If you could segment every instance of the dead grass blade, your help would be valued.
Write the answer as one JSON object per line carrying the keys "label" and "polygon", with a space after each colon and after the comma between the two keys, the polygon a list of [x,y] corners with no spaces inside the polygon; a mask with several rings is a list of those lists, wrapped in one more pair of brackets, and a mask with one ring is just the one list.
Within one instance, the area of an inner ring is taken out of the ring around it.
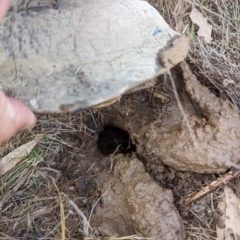
{"label": "dead grass blade", "polygon": [[0,160],[0,176],[4,175],[5,174],[13,168],[22,160],[28,156],[34,148],[41,138],[38,136],[33,140],[26,143],[20,146],[8,154]]}
{"label": "dead grass blade", "polygon": [[66,238],[66,227],[65,222],[64,207],[62,197],[60,192],[53,178],[52,180],[54,185],[58,193],[59,197],[60,204],[61,222],[62,236],[62,240],[65,240]]}
{"label": "dead grass blade", "polygon": [[69,203],[75,210],[81,218],[82,218],[84,227],[83,228],[83,235],[87,237],[89,234],[89,229],[92,230],[92,229],[87,218],[84,214],[77,206],[73,201],[69,199],[67,195],[63,193],[63,194],[69,202]]}

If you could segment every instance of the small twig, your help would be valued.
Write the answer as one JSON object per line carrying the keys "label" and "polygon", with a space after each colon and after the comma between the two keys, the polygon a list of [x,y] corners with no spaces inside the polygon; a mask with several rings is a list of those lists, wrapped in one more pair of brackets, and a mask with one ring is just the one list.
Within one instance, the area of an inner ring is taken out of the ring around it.
{"label": "small twig", "polygon": [[91,113],[92,118],[95,125],[96,128],[97,126],[97,124],[94,117],[93,112],[94,111],[90,111]]}
{"label": "small twig", "polygon": [[191,197],[190,197],[185,200],[185,204],[186,206],[189,205],[195,201],[201,198],[207,194],[213,191],[217,188],[223,185],[225,185],[233,179],[239,176],[240,176],[240,170],[236,171],[231,170],[231,171],[224,176],[222,176],[208,185],[209,186],[204,187],[202,190],[195,194]]}

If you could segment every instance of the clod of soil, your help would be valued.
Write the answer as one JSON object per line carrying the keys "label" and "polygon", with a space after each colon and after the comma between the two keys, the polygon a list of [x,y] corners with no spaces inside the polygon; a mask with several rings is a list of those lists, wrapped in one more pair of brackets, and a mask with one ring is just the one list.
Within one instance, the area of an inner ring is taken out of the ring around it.
{"label": "clod of soil", "polygon": [[240,116],[232,107],[230,101],[218,98],[205,87],[201,85],[186,63],[182,63],[181,67],[186,90],[190,98],[197,106],[200,112],[199,116],[187,113],[191,117],[188,117],[196,142],[195,144],[184,121],[179,122],[178,124],[170,125],[162,123],[164,127],[158,128],[151,124],[145,129],[148,129],[145,134],[146,138],[145,144],[148,152],[153,153],[161,159],[165,164],[182,171],[191,171],[199,173],[209,173],[222,172],[226,170],[234,164],[239,162],[240,150]]}
{"label": "clod of soil", "polygon": [[164,68],[160,71],[161,73],[169,70],[176,65],[181,62],[186,58],[188,52],[189,46],[189,38],[186,36],[184,35],[176,39],[172,42],[172,47],[160,53],[160,61]]}
{"label": "clod of soil", "polygon": [[161,188],[145,171],[143,164],[134,156],[130,158],[122,155],[119,155],[113,158],[117,162],[114,168],[113,174],[109,173],[101,176],[96,180],[98,187],[104,195],[102,199],[102,206],[98,207],[96,213],[93,217],[90,225],[106,236],[112,236],[117,234],[119,236],[127,236],[135,234],[140,237],[145,237],[154,239],[169,240],[173,240],[184,239],[184,229],[179,215],[173,203],[173,199],[171,191]]}

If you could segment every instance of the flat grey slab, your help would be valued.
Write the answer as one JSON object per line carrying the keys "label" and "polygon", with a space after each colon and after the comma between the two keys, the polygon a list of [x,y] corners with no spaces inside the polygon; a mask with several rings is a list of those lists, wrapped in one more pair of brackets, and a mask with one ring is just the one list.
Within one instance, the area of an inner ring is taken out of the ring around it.
{"label": "flat grey slab", "polygon": [[22,101],[36,112],[59,112],[76,110],[94,106],[119,96],[131,88],[157,76],[162,67],[158,59],[159,51],[169,45],[173,37],[177,35],[167,24],[155,9],[146,2],[138,0],[77,0],[73,1],[59,0],[58,5],[52,8],[51,1],[45,0],[35,1],[13,0],[11,9],[0,27],[0,85],[4,90]]}

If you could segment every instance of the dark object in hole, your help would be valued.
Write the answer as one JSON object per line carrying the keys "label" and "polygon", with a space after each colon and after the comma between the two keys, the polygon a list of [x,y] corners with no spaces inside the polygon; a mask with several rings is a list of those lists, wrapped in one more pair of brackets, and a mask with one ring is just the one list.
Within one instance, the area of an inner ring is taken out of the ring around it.
{"label": "dark object in hole", "polygon": [[130,153],[136,151],[136,147],[133,144],[128,133],[125,131],[117,127],[113,126],[104,126],[104,130],[100,132],[97,144],[98,149],[101,153],[105,155],[109,155],[115,152],[116,150],[116,154],[121,153],[125,154]]}

